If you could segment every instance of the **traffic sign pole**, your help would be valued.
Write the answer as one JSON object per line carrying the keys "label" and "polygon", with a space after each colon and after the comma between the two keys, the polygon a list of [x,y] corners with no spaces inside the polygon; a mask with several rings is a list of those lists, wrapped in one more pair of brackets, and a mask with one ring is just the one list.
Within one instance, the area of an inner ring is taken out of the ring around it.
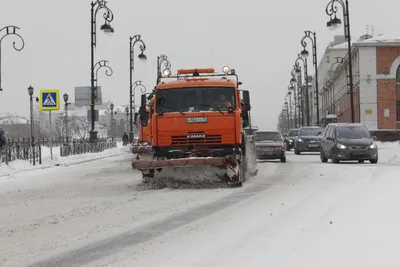
{"label": "traffic sign pole", "polygon": [[50,135],[50,150],[51,160],[53,160],[53,138],[52,123],[52,115],[51,117],[52,113],[50,109],[49,114],[49,119]]}

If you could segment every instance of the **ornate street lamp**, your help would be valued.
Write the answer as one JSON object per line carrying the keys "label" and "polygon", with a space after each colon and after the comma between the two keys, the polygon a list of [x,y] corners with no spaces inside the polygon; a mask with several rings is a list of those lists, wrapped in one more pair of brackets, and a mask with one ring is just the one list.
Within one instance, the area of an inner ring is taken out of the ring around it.
{"label": "ornate street lamp", "polygon": [[98,69],[101,68],[105,61],[100,61],[95,64],[95,57],[94,53],[97,42],[96,33],[97,33],[96,20],[98,12],[102,10],[104,11],[103,16],[105,20],[104,24],[99,28],[105,32],[105,33],[110,34],[114,33],[114,29],[111,26],[111,21],[113,20],[114,16],[111,10],[107,6],[107,1],[103,0],[98,0],[91,2],[91,106],[90,104],[91,123],[90,138],[91,142],[95,142],[97,139],[97,131],[95,131],[95,122],[96,118],[95,113],[95,103],[97,88],[94,83],[97,83],[97,77],[95,77],[95,73],[97,73]]}
{"label": "ornate street lamp", "polygon": [[25,43],[24,40],[21,35],[20,36],[17,32],[20,28],[16,26],[7,26],[0,29],[0,34],[4,33],[2,34],[4,35],[0,36],[0,91],[2,91],[3,90],[1,84],[2,79],[1,78],[1,47],[3,39],[8,36],[13,35],[18,37],[21,41],[21,45],[20,47],[16,46],[16,42],[13,42],[13,46],[16,51],[21,51],[24,47]]}
{"label": "ornate street lamp", "polygon": [[135,65],[134,64],[134,49],[136,44],[139,44],[139,48],[142,52],[137,57],[141,60],[147,60],[147,56],[144,53],[145,49],[146,51],[146,46],[144,42],[141,38],[141,35],[138,34],[133,36],[129,37],[130,59],[130,103],[129,101],[130,107],[130,130],[129,135],[131,143],[133,140],[133,111],[135,104],[135,96],[133,86],[134,88],[133,79],[133,74]]}
{"label": "ornate street lamp", "polygon": [[350,105],[351,109],[351,122],[354,123],[355,121],[354,93],[352,61],[351,44],[350,24],[349,5],[348,0],[342,1],[344,0],[331,0],[326,7],[326,13],[329,17],[330,15],[330,19],[327,23],[327,27],[332,30],[339,28],[342,22],[337,16],[338,8],[339,4],[341,6],[343,11],[344,25],[344,32],[348,47],[348,65],[349,71],[348,75],[349,83]]}

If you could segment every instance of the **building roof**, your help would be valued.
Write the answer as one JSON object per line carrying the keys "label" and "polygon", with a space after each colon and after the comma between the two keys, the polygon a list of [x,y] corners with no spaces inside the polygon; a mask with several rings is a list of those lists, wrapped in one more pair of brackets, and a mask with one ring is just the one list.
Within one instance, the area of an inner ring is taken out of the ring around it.
{"label": "building roof", "polygon": [[391,32],[393,33],[389,33],[379,34],[369,39],[359,41],[357,44],[359,46],[386,46],[394,46],[392,45],[400,46],[400,32]]}

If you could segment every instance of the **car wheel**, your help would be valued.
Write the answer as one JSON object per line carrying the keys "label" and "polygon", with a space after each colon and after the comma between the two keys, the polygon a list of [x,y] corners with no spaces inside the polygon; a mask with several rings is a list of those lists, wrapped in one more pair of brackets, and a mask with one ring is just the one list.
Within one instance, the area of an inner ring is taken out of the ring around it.
{"label": "car wheel", "polygon": [[325,163],[328,162],[328,159],[325,155],[323,150],[321,148],[320,156],[321,162]]}
{"label": "car wheel", "polygon": [[370,162],[372,164],[376,164],[378,161],[378,159],[371,159]]}
{"label": "car wheel", "polygon": [[295,153],[296,155],[300,155],[301,153],[296,147],[295,149]]}
{"label": "car wheel", "polygon": [[359,163],[364,163],[364,160],[358,160]]}
{"label": "car wheel", "polygon": [[290,151],[291,149],[289,144],[286,144],[286,151]]}
{"label": "car wheel", "polygon": [[285,163],[286,161],[286,156],[282,156],[284,157],[280,158],[280,162]]}

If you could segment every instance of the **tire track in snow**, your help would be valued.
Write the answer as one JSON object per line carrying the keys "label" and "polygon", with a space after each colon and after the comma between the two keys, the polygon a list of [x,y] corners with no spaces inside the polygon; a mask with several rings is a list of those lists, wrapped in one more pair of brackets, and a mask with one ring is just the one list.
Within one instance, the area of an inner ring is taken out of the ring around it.
{"label": "tire track in snow", "polygon": [[163,234],[223,210],[252,197],[266,190],[271,187],[275,180],[281,179],[281,177],[295,168],[296,164],[284,164],[277,169],[268,179],[259,176],[254,183],[246,183],[242,189],[238,192],[233,193],[217,201],[210,203],[187,212],[181,213],[160,221],[153,223],[134,231],[128,231],[123,234],[88,245],[38,262],[27,266],[32,267],[43,267],[58,266],[63,267],[82,266],[89,263],[106,257],[119,252],[122,248],[134,246],[153,239]]}

